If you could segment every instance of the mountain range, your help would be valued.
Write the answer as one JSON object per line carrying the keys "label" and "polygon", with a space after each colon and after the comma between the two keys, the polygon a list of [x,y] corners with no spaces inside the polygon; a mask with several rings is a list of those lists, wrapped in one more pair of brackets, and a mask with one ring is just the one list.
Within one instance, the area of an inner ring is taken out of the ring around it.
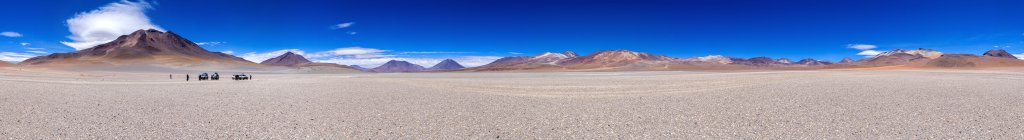
{"label": "mountain range", "polygon": [[[1014,67],[1024,66],[1024,60],[1020,60],[1004,50],[990,50],[981,55],[965,54],[948,54],[928,49],[903,50],[899,49],[885,52],[860,60],[845,58],[838,63],[807,58],[795,62],[787,58],[774,59],[767,57],[739,58],[715,55],[687,58],[675,58],[643,52],[637,52],[626,50],[613,50],[599,51],[582,57],[571,50],[559,53],[551,52],[542,53],[534,56],[514,56],[501,58],[483,66],[468,68],[451,59],[446,59],[429,68],[403,61],[392,60],[378,67],[370,69],[357,66],[347,66],[338,64],[313,62],[298,54],[291,52],[287,52],[279,56],[265,60],[257,64],[229,54],[208,51],[196,44],[172,32],[165,32],[157,30],[139,30],[127,35],[123,35],[110,42],[90,48],[68,53],[58,53],[30,58],[17,64],[23,66],[48,66],[52,65],[71,66],[104,64],[105,65],[156,65],[189,66],[201,64],[230,65],[240,65],[257,67],[277,67],[306,68],[313,67],[350,69],[371,72],[412,72],[435,71],[503,71],[514,70],[559,71],[612,71],[645,70],[684,70],[727,69],[819,69],[881,67],[890,66],[944,68]],[[13,65],[1,61],[0,66]]]}

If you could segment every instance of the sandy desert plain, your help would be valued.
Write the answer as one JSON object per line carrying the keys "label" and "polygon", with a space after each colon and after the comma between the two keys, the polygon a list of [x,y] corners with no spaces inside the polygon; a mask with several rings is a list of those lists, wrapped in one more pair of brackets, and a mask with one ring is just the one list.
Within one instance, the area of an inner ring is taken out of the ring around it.
{"label": "sandy desert plain", "polygon": [[1024,132],[1024,70],[821,70],[799,71],[722,72],[653,71],[641,72],[502,72],[480,73],[364,73],[338,74],[255,74],[251,81],[184,81],[178,73],[173,80],[165,73],[81,72],[24,70],[18,68],[0,68],[0,137],[14,139],[246,139],[260,138],[283,139],[333,138],[354,139],[537,139],[691,139],[696,138],[735,139],[739,138],[806,139],[831,138],[854,139],[1023,139]]}

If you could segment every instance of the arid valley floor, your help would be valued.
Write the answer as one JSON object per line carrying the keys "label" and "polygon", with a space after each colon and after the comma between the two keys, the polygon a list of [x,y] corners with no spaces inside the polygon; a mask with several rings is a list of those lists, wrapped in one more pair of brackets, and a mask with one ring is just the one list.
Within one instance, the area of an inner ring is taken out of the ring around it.
{"label": "arid valley floor", "polygon": [[5,68],[0,74],[0,137],[20,139],[124,139],[209,138],[213,139],[292,138],[361,138],[385,139],[402,138],[432,139],[436,138],[567,139],[759,138],[831,138],[864,139],[922,138],[927,139],[1019,139],[1024,138],[1024,71],[902,71],[848,70],[741,72],[571,72],[515,73],[291,74],[255,74],[251,81],[185,81],[179,73],[172,80],[165,74],[126,73],[28,72]]}

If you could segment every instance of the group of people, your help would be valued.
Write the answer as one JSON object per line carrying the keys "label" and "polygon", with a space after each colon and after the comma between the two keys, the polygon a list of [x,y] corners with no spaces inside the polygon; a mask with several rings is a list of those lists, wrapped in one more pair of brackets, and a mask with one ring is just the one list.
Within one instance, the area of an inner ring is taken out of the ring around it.
{"label": "group of people", "polygon": [[[203,73],[199,75],[199,80],[219,80],[219,73],[217,73],[215,72],[212,76],[212,77],[207,74],[208,73]],[[243,73],[244,74],[237,74],[232,77],[232,79],[237,80],[250,80],[253,78],[251,74],[247,75]],[[186,81],[190,81],[191,77],[189,74],[186,74]],[[169,79],[173,79],[173,74],[169,74]]]}

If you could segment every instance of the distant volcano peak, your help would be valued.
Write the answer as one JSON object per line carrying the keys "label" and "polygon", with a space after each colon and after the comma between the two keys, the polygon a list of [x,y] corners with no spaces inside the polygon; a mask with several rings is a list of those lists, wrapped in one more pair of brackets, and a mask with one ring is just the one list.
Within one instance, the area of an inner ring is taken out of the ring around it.
{"label": "distant volcano peak", "polygon": [[25,60],[20,64],[33,65],[55,63],[75,64],[88,63],[116,63],[120,64],[137,63],[142,62],[139,60],[152,61],[156,61],[160,63],[194,63],[206,61],[213,61],[233,63],[243,63],[250,64],[252,63],[241,58],[226,54],[217,52],[211,52],[188,40],[172,32],[164,32],[153,29],[139,30],[127,35],[123,35],[112,41],[86,49],[81,50],[69,53],[55,53],[50,55],[35,57]]}

